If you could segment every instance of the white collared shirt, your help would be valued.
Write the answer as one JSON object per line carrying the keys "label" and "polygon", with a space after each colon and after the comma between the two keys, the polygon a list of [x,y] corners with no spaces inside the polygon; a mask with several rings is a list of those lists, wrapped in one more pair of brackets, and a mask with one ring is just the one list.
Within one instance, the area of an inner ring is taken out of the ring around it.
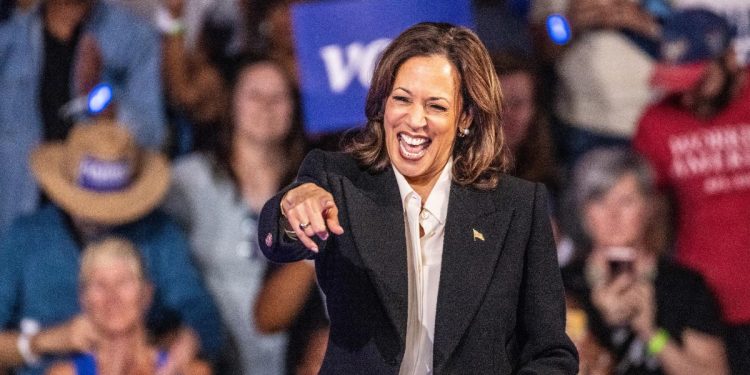
{"label": "white collared shirt", "polygon": [[[421,198],[398,171],[393,166],[404,209],[405,231],[407,249],[408,287],[408,313],[405,351],[399,375],[414,375],[431,374],[433,369],[433,350],[435,321],[444,239],[444,234],[452,176],[452,157],[444,167],[434,187],[423,206]],[[420,225],[425,233],[420,239]]]}

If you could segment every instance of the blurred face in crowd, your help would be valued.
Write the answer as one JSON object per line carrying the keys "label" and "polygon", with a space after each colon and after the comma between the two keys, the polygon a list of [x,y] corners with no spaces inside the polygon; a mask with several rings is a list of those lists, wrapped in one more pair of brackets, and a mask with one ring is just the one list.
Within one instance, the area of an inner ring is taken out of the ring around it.
{"label": "blurred face in crowd", "polygon": [[233,100],[233,106],[235,117],[235,135],[244,138],[263,143],[275,143],[283,141],[291,129],[292,125],[294,104],[288,82],[279,67],[269,62],[261,62],[244,68],[238,76],[238,80]]}
{"label": "blurred face in crowd", "polygon": [[90,318],[101,334],[111,336],[116,336],[132,332],[143,325],[145,314],[151,301],[151,286],[142,276],[135,260],[124,257],[110,256],[103,255],[98,257],[85,268],[81,269],[83,284],[82,282],[81,301],[83,309]]}
{"label": "blurred face in crowd", "polygon": [[523,140],[527,135],[535,111],[534,92],[534,84],[532,76],[526,72],[519,71],[519,72],[499,76],[503,94],[504,109],[503,114],[504,125],[503,129],[506,143],[514,153]]}
{"label": "blurred face in crowd", "polygon": [[600,197],[591,200],[583,206],[583,221],[584,227],[592,241],[593,248],[614,247],[635,247],[643,245],[649,210],[647,200],[639,186],[635,173],[627,173],[619,178],[614,186]]}
{"label": "blurred face in crowd", "polygon": [[460,110],[459,83],[457,73],[452,63],[443,56],[433,55],[413,57],[405,61],[398,70],[392,89],[386,101],[383,124],[385,132],[387,152],[391,161],[397,170],[412,184],[433,186],[450,157],[457,132],[457,122]]}

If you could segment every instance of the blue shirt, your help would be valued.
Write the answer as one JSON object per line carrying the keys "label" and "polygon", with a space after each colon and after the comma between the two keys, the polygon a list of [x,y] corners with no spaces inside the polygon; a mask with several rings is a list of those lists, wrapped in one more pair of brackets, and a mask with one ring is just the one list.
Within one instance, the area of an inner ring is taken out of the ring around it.
{"label": "blue shirt", "polygon": [[[98,372],[97,369],[96,357],[91,353],[83,353],[73,357],[72,360],[77,375],[97,375]],[[168,358],[166,352],[159,352],[157,360],[156,369],[160,369],[165,365]]]}
{"label": "blue shirt", "polygon": [[[28,158],[31,151],[42,140],[43,128],[39,99],[44,57],[44,30],[41,7],[29,12],[16,11],[8,20],[0,23],[0,171],[0,232],[0,236],[20,213],[31,213],[36,208],[39,194],[29,169]],[[103,80],[113,84],[118,119],[128,126],[141,146],[156,148],[161,147],[166,131],[160,69],[161,55],[159,35],[144,21],[137,18],[121,8],[104,2],[96,1],[82,25],[82,32],[92,34],[99,43],[103,66]]]}
{"label": "blue shirt", "polygon": [[[30,319],[38,322],[42,329],[65,322],[79,313],[78,294],[78,273],[81,250],[69,229],[64,215],[56,206],[48,205],[31,215],[18,218],[0,243],[0,325],[4,329],[17,329],[20,319]],[[210,358],[217,357],[221,342],[222,332],[218,312],[202,283],[196,270],[190,259],[187,241],[175,222],[165,214],[157,211],[134,223],[116,228],[114,232],[132,241],[141,252],[149,276],[155,287],[154,312],[168,310],[178,313],[185,324],[193,328],[200,337],[203,352]],[[20,374],[42,374],[42,368],[24,368]]]}

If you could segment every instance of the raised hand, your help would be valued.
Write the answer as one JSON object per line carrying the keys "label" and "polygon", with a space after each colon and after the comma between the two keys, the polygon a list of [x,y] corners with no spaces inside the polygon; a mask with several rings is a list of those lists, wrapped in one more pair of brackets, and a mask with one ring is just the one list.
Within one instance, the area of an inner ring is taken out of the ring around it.
{"label": "raised hand", "polygon": [[648,341],[657,330],[656,323],[656,306],[654,285],[649,282],[641,281],[632,287],[632,291],[628,297],[631,298],[635,308],[635,313],[630,323],[631,327],[644,341]]}
{"label": "raised hand", "polygon": [[163,367],[158,370],[157,375],[173,375],[185,373],[191,362],[196,359],[200,344],[197,334],[191,329],[186,327],[181,327],[173,343],[170,343],[167,363]]}
{"label": "raised hand", "polygon": [[600,312],[606,323],[613,326],[617,326],[627,323],[632,317],[634,313],[634,307],[631,299],[625,297],[631,290],[633,283],[633,279],[631,275],[625,273],[617,276],[610,282],[596,286],[592,288],[592,301],[594,305]]}
{"label": "raised hand", "polygon": [[102,81],[102,73],[104,65],[99,42],[93,34],[89,33],[84,33],[81,38],[78,44],[76,62],[74,66],[73,82],[75,91],[77,95],[85,95],[96,85]]}
{"label": "raised hand", "polygon": [[341,226],[338,219],[338,209],[331,194],[322,188],[312,183],[306,183],[295,188],[286,193],[281,201],[281,214],[287,218],[290,226],[289,230],[293,230],[299,240],[311,251],[318,252],[319,250],[312,238],[317,235],[321,240],[327,240],[329,231],[337,235],[343,234],[344,230]]}
{"label": "raised hand", "polygon": [[85,315],[81,314],[62,324],[42,331],[32,339],[32,348],[35,353],[44,354],[54,354],[80,352],[87,352],[93,349],[98,341],[98,335],[95,328],[89,319]]}
{"label": "raised hand", "polygon": [[172,17],[176,18],[180,18],[183,16],[185,7],[185,0],[162,0],[162,4],[169,12]]}

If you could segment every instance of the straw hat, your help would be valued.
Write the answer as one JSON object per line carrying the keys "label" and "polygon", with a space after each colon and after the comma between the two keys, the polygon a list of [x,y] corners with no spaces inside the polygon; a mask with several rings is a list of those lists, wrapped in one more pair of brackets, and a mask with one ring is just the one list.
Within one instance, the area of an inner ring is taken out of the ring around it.
{"label": "straw hat", "polygon": [[122,126],[113,121],[102,120],[92,124],[78,124],[71,131],[65,142],[52,142],[40,145],[31,155],[31,169],[38,183],[51,200],[72,216],[100,224],[117,225],[134,221],[146,215],[160,203],[169,186],[169,166],[165,157],[157,152],[139,149],[129,132]]}

